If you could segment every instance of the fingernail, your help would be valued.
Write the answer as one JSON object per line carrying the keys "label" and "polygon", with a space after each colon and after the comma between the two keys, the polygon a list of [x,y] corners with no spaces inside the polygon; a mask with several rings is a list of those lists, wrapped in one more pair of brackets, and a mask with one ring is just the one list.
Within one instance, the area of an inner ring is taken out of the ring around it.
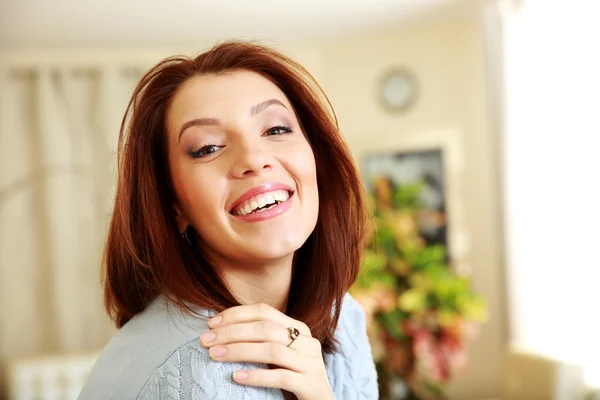
{"label": "fingernail", "polygon": [[213,357],[220,357],[224,356],[227,352],[227,349],[224,347],[214,347],[210,349],[210,353],[211,353]]}
{"label": "fingernail", "polygon": [[209,332],[205,332],[205,333],[201,335],[201,341],[205,343],[209,343],[213,341],[216,337],[216,335],[214,332],[210,331]]}
{"label": "fingernail", "polygon": [[238,380],[244,380],[248,378],[248,372],[244,371],[236,371],[234,375],[234,378]]}
{"label": "fingernail", "polygon": [[212,327],[214,327],[220,324],[222,320],[222,316],[218,315],[208,321],[209,325]]}

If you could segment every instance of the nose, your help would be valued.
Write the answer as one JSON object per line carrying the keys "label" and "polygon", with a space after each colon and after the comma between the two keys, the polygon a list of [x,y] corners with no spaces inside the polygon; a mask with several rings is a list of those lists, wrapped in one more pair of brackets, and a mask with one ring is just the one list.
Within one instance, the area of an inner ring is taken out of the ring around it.
{"label": "nose", "polygon": [[232,173],[235,178],[244,178],[260,174],[271,169],[273,164],[271,155],[262,148],[261,148],[260,143],[253,143],[249,141],[240,141],[236,147],[235,160],[233,164]]}

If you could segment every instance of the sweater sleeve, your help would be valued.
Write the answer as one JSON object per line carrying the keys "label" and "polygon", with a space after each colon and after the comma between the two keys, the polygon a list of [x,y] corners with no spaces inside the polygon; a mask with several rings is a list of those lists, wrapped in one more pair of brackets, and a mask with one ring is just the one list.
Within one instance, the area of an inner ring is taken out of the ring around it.
{"label": "sweater sleeve", "polygon": [[283,400],[280,390],[268,388],[259,388],[241,385],[232,380],[232,375],[235,370],[246,369],[267,368],[266,365],[242,363],[230,363],[213,361],[210,357],[207,349],[201,345],[198,338],[178,348],[150,377],[139,394],[138,400],[251,400],[255,399],[268,400]]}

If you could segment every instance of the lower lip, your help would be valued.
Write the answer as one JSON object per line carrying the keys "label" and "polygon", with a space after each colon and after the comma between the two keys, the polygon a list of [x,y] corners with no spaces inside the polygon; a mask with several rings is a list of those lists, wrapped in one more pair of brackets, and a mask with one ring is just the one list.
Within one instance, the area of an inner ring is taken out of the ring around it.
{"label": "lower lip", "polygon": [[286,212],[291,207],[294,194],[293,192],[290,197],[284,202],[279,204],[272,208],[266,211],[253,213],[245,215],[232,215],[236,218],[242,220],[246,222],[258,222],[270,219],[278,216]]}

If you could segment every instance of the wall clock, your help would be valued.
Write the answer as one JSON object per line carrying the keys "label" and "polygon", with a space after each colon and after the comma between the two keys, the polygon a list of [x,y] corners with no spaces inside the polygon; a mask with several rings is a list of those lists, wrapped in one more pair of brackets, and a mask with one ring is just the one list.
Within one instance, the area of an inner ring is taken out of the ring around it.
{"label": "wall clock", "polygon": [[417,82],[413,73],[406,69],[402,68],[396,68],[385,73],[379,83],[378,90],[378,97],[383,107],[390,112],[402,112],[407,110],[415,103],[417,92]]}

